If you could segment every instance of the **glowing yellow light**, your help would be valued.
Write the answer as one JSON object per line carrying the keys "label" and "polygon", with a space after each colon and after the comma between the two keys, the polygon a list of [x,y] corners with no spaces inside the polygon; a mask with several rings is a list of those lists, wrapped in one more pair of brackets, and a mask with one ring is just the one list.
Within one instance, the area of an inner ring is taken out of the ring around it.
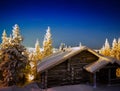
{"label": "glowing yellow light", "polygon": [[30,62],[31,69],[32,68],[35,66],[33,62]]}
{"label": "glowing yellow light", "polygon": [[29,82],[30,81],[34,80],[34,75],[29,74],[28,77]]}
{"label": "glowing yellow light", "polygon": [[117,68],[116,71],[116,76],[119,77],[120,77],[120,68]]}

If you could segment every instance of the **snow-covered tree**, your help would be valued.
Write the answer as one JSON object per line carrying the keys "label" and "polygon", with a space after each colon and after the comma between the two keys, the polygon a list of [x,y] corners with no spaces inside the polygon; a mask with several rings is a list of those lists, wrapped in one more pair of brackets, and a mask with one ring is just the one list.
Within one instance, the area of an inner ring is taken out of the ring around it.
{"label": "snow-covered tree", "polygon": [[7,39],[6,29],[5,31],[4,29],[2,36],[2,43],[5,43]]}
{"label": "snow-covered tree", "polygon": [[[10,35],[10,37],[6,38],[8,37],[5,36],[7,36],[4,30],[4,33],[3,31],[2,42],[0,50],[0,72],[2,72],[2,78],[1,80],[3,85],[6,86],[18,85],[22,84],[20,85],[24,84],[26,77],[25,77],[27,72],[28,72],[26,68],[27,65],[29,64],[28,55],[26,55],[26,49],[21,43],[22,40],[19,40],[22,38],[19,32],[19,29],[17,25],[16,24],[13,30],[13,36]],[[4,45],[4,42],[8,44],[6,45]],[[8,41],[4,40],[7,38],[7,40]]]}
{"label": "snow-covered tree", "polygon": [[105,54],[104,51],[105,49],[104,44],[103,46],[99,51],[99,53],[104,55]]}
{"label": "snow-covered tree", "polygon": [[118,45],[117,41],[114,37],[114,39],[112,43],[111,56],[112,57],[117,58],[116,53],[117,55]]}
{"label": "snow-covered tree", "polygon": [[79,45],[80,49],[82,47],[82,43],[80,41]]}
{"label": "snow-covered tree", "polygon": [[105,54],[106,56],[110,56],[110,45],[108,41],[108,39],[106,39],[105,44]]}
{"label": "snow-covered tree", "polygon": [[32,52],[29,54],[29,58],[30,62],[29,63],[30,67],[28,77],[28,81],[31,81],[35,79],[37,74],[37,63],[34,52]]}
{"label": "snow-covered tree", "polygon": [[110,46],[107,38],[104,45],[101,49],[100,52],[100,53],[106,56],[110,56]]}
{"label": "snow-covered tree", "polygon": [[4,86],[8,86],[17,85],[24,84],[25,80],[25,75],[27,74],[23,71],[26,69],[26,64],[27,66],[28,62],[27,56],[22,54],[22,52],[26,51],[25,50],[25,47],[21,45],[17,45],[13,46],[9,46],[8,48],[1,49],[2,54],[2,58],[1,56],[0,60],[2,60],[1,64],[0,62],[0,71],[2,71],[2,75],[3,77],[2,81]]}
{"label": "snow-covered tree", "polygon": [[19,27],[16,23],[13,27],[12,33],[13,32],[12,34],[14,42],[17,43],[21,43],[22,39],[23,41],[21,34],[20,36],[20,32]]}
{"label": "snow-covered tree", "polygon": [[59,51],[63,51],[65,47],[65,43],[61,43],[59,47]]}
{"label": "snow-covered tree", "polygon": [[5,30],[4,29],[2,36],[2,40],[1,47],[5,47],[5,48],[9,46],[8,43],[8,38]]}
{"label": "snow-covered tree", "polygon": [[116,57],[119,61],[120,59],[120,37],[118,40],[117,51]]}
{"label": "snow-covered tree", "polygon": [[37,73],[37,66],[38,60],[39,62],[42,58],[41,52],[40,49],[40,45],[38,40],[36,40],[35,47],[35,51],[30,53],[29,52],[29,56],[30,64],[29,62],[30,66],[30,71],[28,75],[28,76],[29,79],[27,80],[31,81],[35,79],[36,79]]}
{"label": "snow-covered tree", "polygon": [[50,27],[48,27],[48,28],[45,35],[43,43],[43,57],[45,57],[51,55],[53,52],[52,48],[53,50],[52,44],[52,40],[51,36]]}
{"label": "snow-covered tree", "polygon": [[40,45],[38,40],[36,40],[35,49],[35,57],[37,61],[42,59],[42,53],[41,55]]}

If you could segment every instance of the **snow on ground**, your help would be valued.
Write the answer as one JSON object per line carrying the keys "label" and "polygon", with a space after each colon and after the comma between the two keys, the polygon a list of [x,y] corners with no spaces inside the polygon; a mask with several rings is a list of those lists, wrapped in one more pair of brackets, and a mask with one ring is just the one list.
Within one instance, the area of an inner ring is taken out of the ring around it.
{"label": "snow on ground", "polygon": [[50,88],[42,91],[120,91],[120,85],[106,86],[108,85],[100,86],[99,86],[95,88],[93,88],[93,86],[86,85],[80,84],[82,85],[75,85],[65,86]]}
{"label": "snow on ground", "polygon": [[62,86],[56,87],[45,89],[40,89],[37,85],[36,83],[30,83],[32,84],[28,84],[28,85],[21,88],[16,86],[8,87],[4,88],[0,88],[0,91],[120,91],[120,85],[116,85],[110,86],[105,85],[103,86],[104,85],[100,86],[96,87],[98,88],[93,88],[93,86],[81,84],[77,85],[72,85]]}
{"label": "snow on ground", "polygon": [[42,89],[40,89],[36,83],[31,83],[23,87],[14,86],[8,87],[0,88],[0,91],[42,91]]}
{"label": "snow on ground", "polygon": [[91,86],[83,85],[69,85],[71,86],[67,86],[55,87],[44,90],[45,91],[93,91],[93,88]]}

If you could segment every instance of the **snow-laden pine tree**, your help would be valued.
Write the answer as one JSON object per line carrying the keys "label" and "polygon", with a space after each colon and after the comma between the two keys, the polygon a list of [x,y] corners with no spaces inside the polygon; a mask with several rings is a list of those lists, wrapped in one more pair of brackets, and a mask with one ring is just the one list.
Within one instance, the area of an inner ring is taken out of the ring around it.
{"label": "snow-laden pine tree", "polygon": [[117,41],[114,37],[114,39],[112,43],[111,56],[112,57],[117,58],[116,53],[117,55],[118,45]]}
{"label": "snow-laden pine tree", "polygon": [[65,43],[61,43],[59,47],[59,51],[63,51],[65,48]]}
{"label": "snow-laden pine tree", "polygon": [[16,42],[14,43],[19,43],[17,44],[21,43],[21,42],[23,39],[21,35],[20,34],[20,30],[18,25],[16,23],[13,27],[13,31],[12,29],[13,34],[12,32],[13,40]]}
{"label": "snow-laden pine tree", "polygon": [[[26,54],[26,48],[21,44],[22,40],[21,38],[22,38],[19,32],[18,24],[17,26],[16,24],[13,28],[13,37],[11,36],[9,37],[7,43],[5,40],[6,36],[7,36],[4,30],[4,33],[3,31],[2,44],[0,50],[0,71],[2,74],[2,78],[1,80],[3,85],[6,86],[18,85],[22,84],[20,85],[24,84],[26,76],[26,72],[29,72],[27,71],[26,70],[26,66],[27,66],[29,62],[28,57]],[[4,45],[3,41],[4,42],[5,42],[9,45]]]}
{"label": "snow-laden pine tree", "polygon": [[48,28],[45,35],[43,43],[43,57],[45,57],[51,55],[53,52],[52,48],[53,50],[52,44],[52,40],[50,28],[49,26]]}
{"label": "snow-laden pine tree", "polygon": [[102,47],[100,53],[106,56],[110,56],[110,46],[107,38],[105,42],[105,43],[103,47],[103,49]]}
{"label": "snow-laden pine tree", "polygon": [[13,39],[11,33],[9,39],[8,37],[9,41],[9,45],[13,46]]}
{"label": "snow-laden pine tree", "polygon": [[2,43],[5,43],[7,39],[6,29],[5,31],[4,29],[2,36]]}
{"label": "snow-laden pine tree", "polygon": [[40,49],[40,45],[38,40],[36,40],[35,49],[35,55],[36,61],[43,59],[42,58],[41,50]]}
{"label": "snow-laden pine tree", "polygon": [[105,49],[104,44],[103,46],[99,51],[99,53],[104,55],[105,54],[104,51]]}
{"label": "snow-laden pine tree", "polygon": [[8,38],[5,30],[4,29],[2,36],[2,40],[1,47],[8,47],[9,46],[8,43]]}
{"label": "snow-laden pine tree", "polygon": [[37,74],[37,62],[35,57],[35,53],[33,52],[32,51],[29,55],[29,61],[30,59],[29,65],[30,65],[28,77],[28,81],[31,81],[35,79]]}
{"label": "snow-laden pine tree", "polygon": [[82,47],[82,43],[80,41],[79,45],[80,49]]}
{"label": "snow-laden pine tree", "polygon": [[119,61],[120,59],[120,39],[119,37],[118,41],[117,50],[116,57]]}

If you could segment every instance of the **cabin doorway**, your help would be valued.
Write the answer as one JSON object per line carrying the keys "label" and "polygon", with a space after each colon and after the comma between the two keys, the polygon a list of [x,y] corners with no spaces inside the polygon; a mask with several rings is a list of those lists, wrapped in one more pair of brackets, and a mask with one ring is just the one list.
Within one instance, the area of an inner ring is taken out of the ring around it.
{"label": "cabin doorway", "polygon": [[105,85],[114,85],[112,84],[116,85],[114,84],[120,84],[120,66],[119,65],[115,63],[116,64],[109,64],[105,67],[101,69],[97,72],[96,73],[96,78],[97,84],[99,84],[102,85],[100,84]]}
{"label": "cabin doorway", "polygon": [[102,69],[100,70],[98,71],[100,72],[96,72],[96,78],[97,84],[108,84],[108,70],[110,69]]}

